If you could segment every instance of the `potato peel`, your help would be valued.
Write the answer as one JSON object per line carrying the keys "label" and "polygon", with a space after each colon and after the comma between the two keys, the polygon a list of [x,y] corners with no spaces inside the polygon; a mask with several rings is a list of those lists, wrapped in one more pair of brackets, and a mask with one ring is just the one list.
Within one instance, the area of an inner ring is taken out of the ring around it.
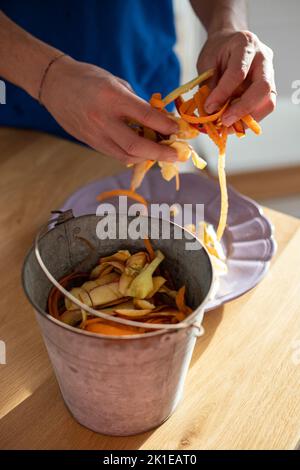
{"label": "potato peel", "polygon": [[[69,292],[86,305],[110,315],[112,320],[106,320],[89,314],[84,309],[80,309],[72,301],[65,297],[65,310],[60,313],[58,305],[53,306],[55,292],[51,291],[51,302],[49,299],[49,313],[66,324],[87,331],[107,335],[119,336],[135,334],[144,334],[154,329],[124,327],[113,323],[113,319],[117,317],[134,320],[142,323],[175,324],[183,321],[192,310],[187,306],[182,298],[182,288],[177,292],[165,277],[158,275],[158,268],[164,259],[164,254],[160,250],[154,251],[151,245],[154,255],[154,259],[150,261],[149,253],[142,251],[132,254],[126,250],[101,258],[98,265],[92,269],[90,274],[80,275],[73,273],[62,280],[69,279],[83,279],[82,285],[68,288]],[[103,275],[108,266],[110,273]],[[174,300],[179,298],[177,307]],[[125,271],[120,272],[120,264]],[[130,270],[133,274],[128,274],[125,270]]]}

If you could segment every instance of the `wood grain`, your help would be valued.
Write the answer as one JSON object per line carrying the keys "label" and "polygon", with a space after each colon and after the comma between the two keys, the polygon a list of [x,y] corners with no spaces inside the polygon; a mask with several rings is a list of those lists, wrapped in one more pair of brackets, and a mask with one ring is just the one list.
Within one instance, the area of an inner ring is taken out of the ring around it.
{"label": "wood grain", "polygon": [[33,393],[52,373],[42,340],[21,286],[20,275],[23,260],[37,230],[48,218],[51,210],[59,207],[67,196],[77,188],[100,177],[104,177],[120,171],[123,167],[114,160],[100,155],[84,146],[41,133],[1,128],[0,133],[0,248],[2,273],[1,286],[0,310],[2,319],[0,326],[0,338],[7,343],[7,366],[0,366],[1,381],[0,418]]}
{"label": "wood grain", "polygon": [[288,166],[290,167],[285,167],[251,172],[228,175],[228,181],[235,189],[252,198],[257,199],[265,199],[279,197],[285,197],[293,195],[300,195],[300,166]]}
{"label": "wood grain", "polygon": [[293,362],[294,340],[300,338],[300,299],[299,290],[300,268],[300,221],[273,211],[265,210],[275,226],[278,250],[267,276],[261,284],[241,298],[207,314],[204,321],[205,336],[199,340],[195,349],[185,389],[185,396],[174,415],[159,428],[141,435],[125,438],[113,438],[94,433],[76,423],[64,405],[36,324],[32,310],[23,293],[20,283],[20,271],[24,256],[38,227],[47,219],[50,210],[58,206],[76,188],[92,180],[121,171],[121,165],[82,146],[34,132],[0,129],[0,187],[1,191],[0,210],[0,251],[1,257],[0,336],[7,344],[7,365],[0,365],[0,449],[244,449],[294,449],[300,437],[300,407],[299,392],[300,366]]}

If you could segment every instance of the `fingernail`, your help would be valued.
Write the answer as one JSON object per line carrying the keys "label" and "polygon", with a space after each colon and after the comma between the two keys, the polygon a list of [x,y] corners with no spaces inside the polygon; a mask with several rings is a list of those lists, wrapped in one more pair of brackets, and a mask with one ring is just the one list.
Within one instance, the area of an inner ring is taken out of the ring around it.
{"label": "fingernail", "polygon": [[206,105],[205,104],[205,108],[206,112],[210,114],[218,110],[219,106],[218,103],[210,103]]}
{"label": "fingernail", "polygon": [[233,124],[238,120],[238,117],[234,115],[226,115],[228,116],[224,116],[222,119],[223,124],[227,127],[231,126]]}

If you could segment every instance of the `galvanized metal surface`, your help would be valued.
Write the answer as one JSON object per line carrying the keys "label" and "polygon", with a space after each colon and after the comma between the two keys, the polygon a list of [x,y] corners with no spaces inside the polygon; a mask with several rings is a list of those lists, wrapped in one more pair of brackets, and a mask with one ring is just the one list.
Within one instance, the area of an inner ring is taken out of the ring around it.
{"label": "galvanized metal surface", "polygon": [[[38,264],[32,249],[25,261],[23,272],[23,280],[25,292],[36,310],[36,314],[53,367],[65,402],[73,416],[82,424],[97,432],[113,435],[129,435],[143,432],[159,425],[173,412],[181,396],[186,375],[196,339],[196,329],[192,326],[170,332],[157,331],[141,335],[120,338],[104,336],[82,331],[63,324],[46,314],[46,306],[51,284]],[[124,248],[134,251],[144,248],[142,240],[123,240],[113,239],[99,240],[96,235],[96,227],[99,217],[91,215],[69,220],[48,232],[40,241],[40,248],[43,260],[55,278],[59,279],[80,265],[80,270],[87,270],[96,264],[98,258]],[[201,324],[204,308],[204,300],[210,291],[212,280],[212,272],[210,260],[205,250],[185,251],[185,239],[174,240],[174,227],[171,225],[171,240],[160,239],[153,242],[155,247],[161,249],[166,257],[165,266],[171,270],[176,286],[187,284],[187,295],[190,305],[195,309],[190,322]],[[87,239],[95,246],[95,250],[90,251],[80,237]],[[159,223],[159,220],[152,219],[152,223]]]}

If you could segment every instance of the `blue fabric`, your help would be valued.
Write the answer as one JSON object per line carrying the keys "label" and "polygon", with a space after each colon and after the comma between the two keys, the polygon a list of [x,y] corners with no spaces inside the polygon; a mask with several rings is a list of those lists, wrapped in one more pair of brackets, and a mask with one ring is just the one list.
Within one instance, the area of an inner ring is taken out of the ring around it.
{"label": "blue fabric", "polygon": [[[40,39],[54,46],[78,60],[93,63],[128,81],[139,96],[148,99],[153,92],[161,91],[163,95],[179,85],[179,63],[173,49],[176,40],[172,0],[4,0],[0,0],[0,8],[15,22]],[[45,109],[23,91],[11,84],[7,83],[6,94],[6,105],[0,106],[0,125],[4,125],[42,130],[60,135],[68,136]]]}

